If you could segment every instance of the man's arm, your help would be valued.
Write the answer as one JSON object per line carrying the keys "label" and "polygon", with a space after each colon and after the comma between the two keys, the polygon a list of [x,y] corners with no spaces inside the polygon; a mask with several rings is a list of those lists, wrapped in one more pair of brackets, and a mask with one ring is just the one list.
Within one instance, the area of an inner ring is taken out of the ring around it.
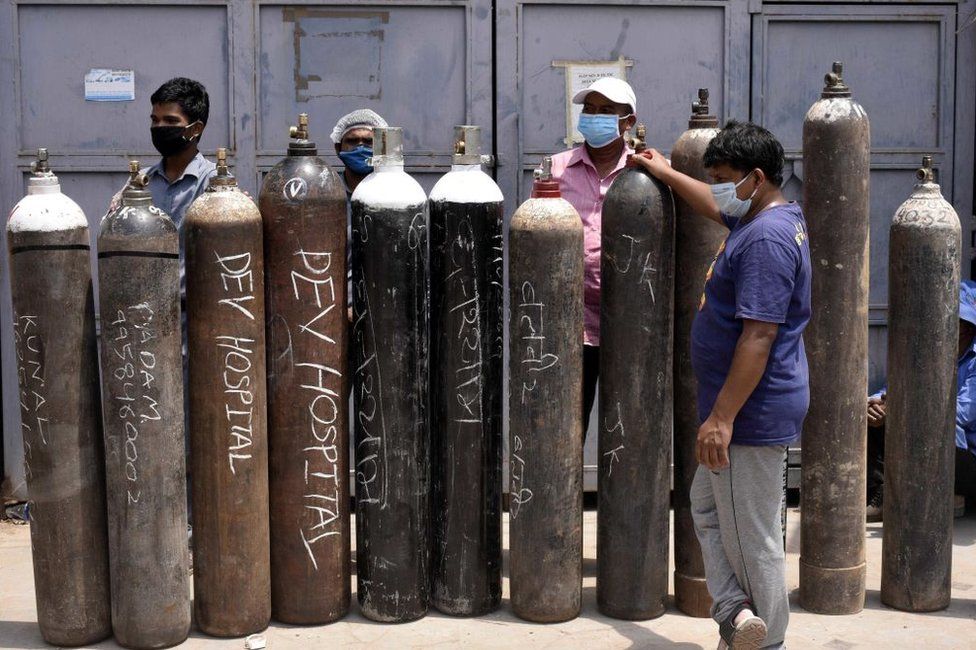
{"label": "man's arm", "polygon": [[729,466],[728,451],[735,418],[762,378],[772,346],[778,334],[778,324],[747,319],[743,321],[743,330],[737,342],[730,371],[718,395],[711,413],[699,429],[696,446],[696,460],[711,470],[721,469]]}
{"label": "man's arm", "polygon": [[718,223],[725,226],[710,188],[708,184],[686,175],[672,168],[663,155],[655,149],[648,149],[643,154],[631,156],[633,160],[654,176],[671,187],[671,189],[689,204],[693,210]]}

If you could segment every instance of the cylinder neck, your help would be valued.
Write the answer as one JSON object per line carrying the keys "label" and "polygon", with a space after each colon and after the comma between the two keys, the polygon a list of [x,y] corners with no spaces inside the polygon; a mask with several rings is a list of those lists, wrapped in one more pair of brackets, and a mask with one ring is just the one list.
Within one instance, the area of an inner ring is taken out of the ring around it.
{"label": "cylinder neck", "polygon": [[822,92],[822,98],[851,97],[851,90],[842,79],[843,65],[841,62],[834,62],[832,66],[832,71],[825,75],[825,86]]}
{"label": "cylinder neck", "polygon": [[647,149],[646,138],[646,126],[642,123],[636,125],[634,138],[631,141],[631,145],[635,152],[639,154]]}
{"label": "cylinder neck", "polygon": [[227,152],[226,148],[219,148],[217,152],[217,162],[216,175],[212,178],[208,187],[208,191],[216,191],[220,189],[224,189],[237,187],[237,183],[236,179],[230,172],[227,163]]}
{"label": "cylinder neck", "polygon": [[940,185],[936,181],[936,176],[931,154],[923,156],[922,165],[916,172],[916,177],[917,181],[912,195],[918,198],[927,197],[942,197]]}
{"label": "cylinder neck", "polygon": [[298,119],[298,125],[289,127],[290,140],[287,154],[290,156],[312,156],[317,155],[317,147],[315,143],[309,140],[308,113],[300,113]]}
{"label": "cylinder neck", "polygon": [[717,128],[718,121],[716,116],[709,114],[709,90],[705,88],[698,89],[698,101],[692,103],[692,113],[689,122],[689,129],[713,128]]}
{"label": "cylinder neck", "polygon": [[371,163],[375,171],[384,171],[402,169],[404,164],[402,141],[402,127],[373,127],[373,154]]}
{"label": "cylinder neck", "polygon": [[480,152],[481,148],[481,130],[479,126],[469,125],[460,125],[455,127],[455,136],[454,153],[452,161],[454,166],[463,165],[480,165],[482,161]]}
{"label": "cylinder neck", "polygon": [[146,175],[140,172],[139,162],[132,159],[129,163],[129,172],[130,176],[127,184],[122,193],[121,201],[123,206],[147,206],[152,204],[152,198],[150,193],[147,188],[149,179]]}
{"label": "cylinder neck", "polygon": [[45,148],[38,148],[36,156],[36,160],[32,162],[30,167],[32,174],[28,181],[28,194],[52,194],[60,192],[60,187],[59,180],[50,169],[48,165],[48,150]]}
{"label": "cylinder neck", "polygon": [[552,156],[547,156],[542,159],[541,167],[535,170],[531,198],[561,198],[561,194],[559,184],[552,176]]}

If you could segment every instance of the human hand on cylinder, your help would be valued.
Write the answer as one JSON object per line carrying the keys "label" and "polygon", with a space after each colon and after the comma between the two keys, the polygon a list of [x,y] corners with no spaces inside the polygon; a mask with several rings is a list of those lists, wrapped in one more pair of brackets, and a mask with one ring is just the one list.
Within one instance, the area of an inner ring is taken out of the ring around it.
{"label": "human hand on cylinder", "polygon": [[874,428],[883,426],[885,424],[886,412],[886,394],[879,397],[868,397],[868,412],[867,410],[868,425]]}
{"label": "human hand on cylinder", "polygon": [[731,421],[726,421],[718,418],[713,412],[699,428],[695,450],[697,462],[712,470],[723,469],[729,467],[728,448],[731,440],[733,427]]}
{"label": "human hand on cylinder", "polygon": [[662,153],[653,148],[649,148],[640,153],[631,155],[628,159],[644,168],[655,177],[664,180],[663,176],[671,169],[670,164]]}

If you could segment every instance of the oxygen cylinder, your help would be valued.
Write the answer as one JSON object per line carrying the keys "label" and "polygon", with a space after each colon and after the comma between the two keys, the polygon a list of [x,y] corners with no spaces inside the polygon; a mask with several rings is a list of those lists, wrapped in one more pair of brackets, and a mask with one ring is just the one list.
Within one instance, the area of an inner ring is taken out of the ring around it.
{"label": "oxygen cylinder", "polygon": [[884,517],[881,584],[881,601],[887,605],[906,611],[925,612],[943,609],[950,604],[953,514],[952,503],[954,471],[961,245],[960,220],[934,180],[931,156],[925,156],[913,193],[897,210],[890,229],[889,252],[888,388],[885,439]]}
{"label": "oxygen cylinder", "polygon": [[[597,567],[597,600],[600,611],[610,617],[641,621],[663,615],[668,588],[669,496],[671,463],[674,204],[668,187],[631,162],[628,169],[619,174],[607,191],[602,214],[601,265],[601,345],[600,360]],[[638,126],[637,152],[643,150],[643,126]]]}
{"label": "oxygen cylinder", "polygon": [[509,447],[510,585],[513,612],[523,619],[538,622],[559,622],[574,618],[580,614],[582,579],[582,464],[583,434],[580,413],[582,409],[583,254],[583,229],[579,213],[561,196],[558,182],[551,178],[552,157],[544,157],[541,169],[536,170],[531,198],[522,204],[511,218],[509,240],[510,333],[509,374],[510,443]]}
{"label": "oxygen cylinder", "polygon": [[434,606],[444,614],[467,616],[486,614],[499,606],[501,597],[501,465],[503,354],[503,195],[492,179],[480,169],[480,126],[456,126],[452,170],[438,181],[430,195],[430,392],[432,455],[432,598]]}
{"label": "oxygen cylinder", "polygon": [[[690,502],[690,489],[698,464],[695,453],[699,422],[697,407],[697,384],[691,363],[691,327],[698,310],[706,273],[727,232],[724,228],[693,210],[687,202],[675,195],[676,212],[674,257],[675,261],[673,393],[674,424],[673,439],[674,468],[673,491],[674,525],[673,537],[675,564],[674,579],[675,604],[683,613],[697,617],[710,617],[711,598],[706,587],[703,560],[692,517]],[[718,133],[718,119],[709,113],[708,89],[698,89],[699,102],[693,103],[688,129],[679,138],[671,151],[671,163],[674,169],[699,180],[708,182],[702,162],[707,145]]]}
{"label": "oxygen cylinder", "polygon": [[851,91],[842,78],[842,65],[834,62],[832,71],[826,75],[822,97],[810,107],[803,124],[803,173],[804,211],[809,228],[813,269],[812,296],[813,311],[804,337],[809,365],[810,405],[804,426],[802,446],[800,603],[805,610],[823,614],[854,614],[863,608],[865,592],[866,425],[868,310],[868,254],[870,147],[869,119],[863,108],[851,98]]}
{"label": "oxygen cylinder", "polygon": [[316,143],[309,141],[308,114],[300,114],[298,127],[292,127],[287,155],[265,176],[259,200],[264,226],[268,361],[268,399],[270,476],[272,615],[276,620],[293,624],[323,624],[339,619],[348,612],[350,597],[350,536],[348,480],[348,412],[346,274],[347,209],[345,191],[337,174],[317,154]]}
{"label": "oxygen cylinder", "polygon": [[99,388],[88,223],[80,207],[61,192],[59,180],[48,168],[48,150],[39,148],[26,195],[11,211],[7,231],[17,371],[20,391],[20,413],[29,503],[32,552],[38,620],[43,639],[51,645],[76,646],[98,642],[111,634],[110,578],[106,521],[104,462],[99,414]]}
{"label": "oxygen cylinder", "polygon": [[102,220],[98,243],[98,267],[100,294],[102,385],[113,630],[118,644],[130,648],[162,648],[178,644],[187,638],[191,621],[183,399],[182,345],[179,280],[179,235],[170,217],[154,206],[137,161],[131,161],[129,186],[122,192],[121,206]]}
{"label": "oxygen cylinder", "polygon": [[427,229],[426,192],[404,170],[401,127],[373,128],[373,172],[358,185],[352,196],[352,260],[353,304],[352,347],[356,476],[357,594],[363,616],[381,622],[406,622],[426,615],[429,600],[430,450],[428,415],[427,318]]}
{"label": "oxygen cylinder", "polygon": [[226,165],[226,149],[218,149],[217,173],[204,193],[186,211],[184,226],[186,268],[193,537],[194,607],[197,627],[206,634],[226,637],[247,635],[266,628],[271,612],[270,581],[268,462],[266,407],[264,266],[261,216],[255,204],[237,186]]}

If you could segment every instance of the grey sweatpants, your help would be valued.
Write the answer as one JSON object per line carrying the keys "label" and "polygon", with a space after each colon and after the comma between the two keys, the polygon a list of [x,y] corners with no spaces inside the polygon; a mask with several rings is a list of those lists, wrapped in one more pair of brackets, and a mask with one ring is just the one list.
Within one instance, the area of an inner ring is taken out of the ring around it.
{"label": "grey sweatpants", "polygon": [[749,601],[753,609],[767,624],[766,646],[776,646],[783,643],[789,616],[789,605],[785,577],[785,555],[783,546],[781,513],[783,496],[783,472],[786,446],[757,446],[731,445],[729,449],[730,467],[716,472],[699,465],[690,492],[691,504],[696,533],[701,546],[708,590],[713,600],[712,618],[721,624],[742,602]]}

